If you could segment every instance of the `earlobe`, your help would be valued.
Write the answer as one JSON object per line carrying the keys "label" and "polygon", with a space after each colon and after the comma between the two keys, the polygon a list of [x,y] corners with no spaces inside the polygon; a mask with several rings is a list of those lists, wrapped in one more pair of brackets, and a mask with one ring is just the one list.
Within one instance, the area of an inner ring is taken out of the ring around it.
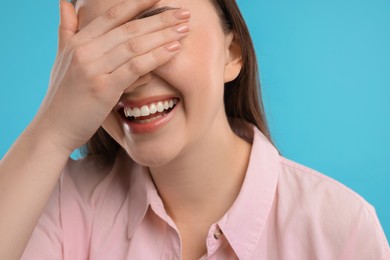
{"label": "earlobe", "polygon": [[239,42],[237,38],[232,31],[227,35],[226,40],[225,70],[224,73],[224,82],[226,83],[232,81],[237,78],[241,70],[243,65],[242,62],[242,50]]}

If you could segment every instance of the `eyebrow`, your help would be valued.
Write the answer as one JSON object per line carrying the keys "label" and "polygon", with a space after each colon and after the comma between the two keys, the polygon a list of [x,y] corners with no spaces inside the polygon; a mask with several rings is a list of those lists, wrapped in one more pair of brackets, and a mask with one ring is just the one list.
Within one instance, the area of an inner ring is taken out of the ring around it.
{"label": "eyebrow", "polygon": [[180,8],[169,6],[162,6],[157,8],[148,10],[135,17],[134,20],[139,19],[141,19],[156,15],[164,12],[170,10],[175,10]]}

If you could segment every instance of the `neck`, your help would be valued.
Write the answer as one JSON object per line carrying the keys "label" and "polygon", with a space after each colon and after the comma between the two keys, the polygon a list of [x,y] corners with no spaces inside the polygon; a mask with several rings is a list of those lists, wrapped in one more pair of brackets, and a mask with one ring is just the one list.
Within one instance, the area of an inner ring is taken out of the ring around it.
{"label": "neck", "polygon": [[[240,190],[245,175],[250,153],[251,145],[235,135],[226,121],[225,131],[217,131],[209,130],[206,135],[178,158],[174,161],[163,167],[157,168],[149,168],[157,189],[164,203],[166,210],[176,224],[178,225],[195,221],[200,224],[209,225],[219,220],[231,206],[235,200]],[[210,127],[210,129],[218,129],[216,128]]]}

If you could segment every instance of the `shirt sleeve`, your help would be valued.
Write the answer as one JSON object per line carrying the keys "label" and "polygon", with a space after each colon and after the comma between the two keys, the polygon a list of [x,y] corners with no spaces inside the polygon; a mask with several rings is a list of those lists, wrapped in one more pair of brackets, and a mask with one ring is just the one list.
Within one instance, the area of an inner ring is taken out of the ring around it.
{"label": "shirt sleeve", "polygon": [[58,182],[36,226],[21,258],[23,260],[36,260],[49,259],[53,260],[58,259],[63,259],[62,238],[62,232],[60,214],[60,183]]}
{"label": "shirt sleeve", "polygon": [[387,240],[376,213],[374,208],[368,203],[365,202],[366,206],[362,213],[356,222],[354,226],[353,230],[351,230],[348,243],[345,245],[342,259],[352,259],[363,260],[367,259],[390,260],[390,249]]}

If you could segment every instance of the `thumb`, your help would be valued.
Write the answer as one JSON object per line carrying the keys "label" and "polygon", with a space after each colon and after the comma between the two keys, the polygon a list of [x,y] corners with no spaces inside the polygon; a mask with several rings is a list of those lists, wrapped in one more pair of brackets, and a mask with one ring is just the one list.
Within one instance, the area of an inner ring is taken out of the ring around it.
{"label": "thumb", "polygon": [[66,45],[69,40],[76,34],[77,30],[78,22],[76,13],[73,4],[68,2],[67,0],[60,0],[60,21],[58,35],[58,52],[62,52]]}

